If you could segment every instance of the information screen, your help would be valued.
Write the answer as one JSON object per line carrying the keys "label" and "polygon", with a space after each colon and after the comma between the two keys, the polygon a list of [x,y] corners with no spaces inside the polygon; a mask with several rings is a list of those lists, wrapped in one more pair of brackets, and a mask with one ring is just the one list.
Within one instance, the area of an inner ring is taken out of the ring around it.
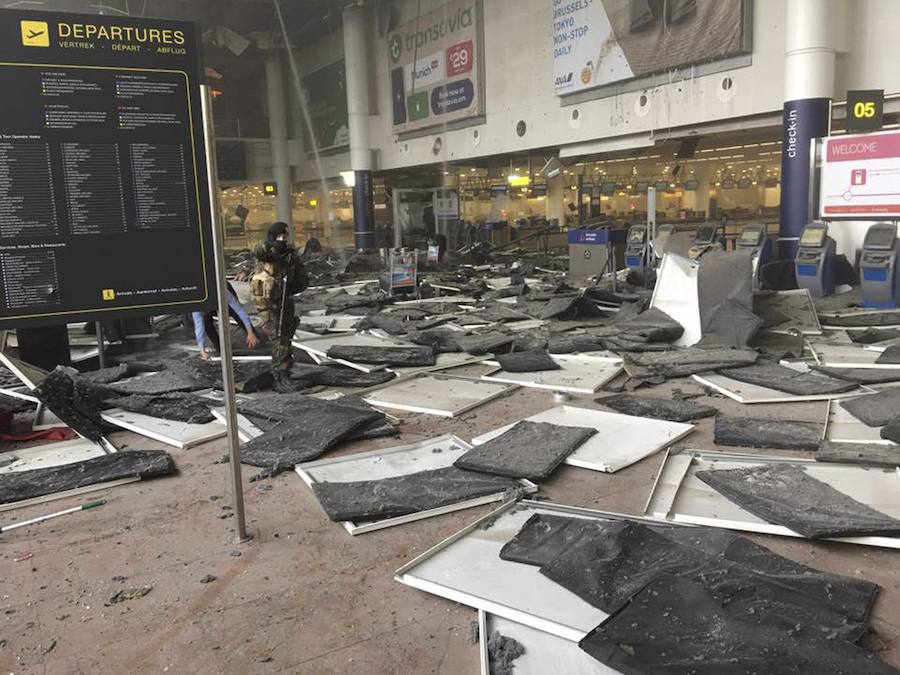
{"label": "information screen", "polygon": [[759,241],[761,233],[761,230],[756,228],[745,228],[740,235],[740,243],[745,244],[756,245]]}
{"label": "information screen", "polygon": [[695,239],[696,242],[701,243],[711,243],[714,237],[715,233],[715,228],[711,226],[701,226],[698,230]]}
{"label": "information screen", "polygon": [[645,234],[645,230],[642,228],[630,228],[628,235],[628,243],[643,243]]}
{"label": "information screen", "polygon": [[819,227],[806,227],[802,232],[799,244],[800,246],[809,247],[821,247],[824,241],[826,234],[826,229]]}
{"label": "information screen", "polygon": [[0,89],[7,94],[0,111],[0,328],[112,318],[118,315],[192,311],[213,306],[214,270],[201,111],[199,46],[193,23],[122,17],[0,10]]}
{"label": "information screen", "polygon": [[887,225],[871,226],[867,232],[864,243],[864,247],[873,249],[886,250],[892,249],[896,238],[897,227],[888,223]]}

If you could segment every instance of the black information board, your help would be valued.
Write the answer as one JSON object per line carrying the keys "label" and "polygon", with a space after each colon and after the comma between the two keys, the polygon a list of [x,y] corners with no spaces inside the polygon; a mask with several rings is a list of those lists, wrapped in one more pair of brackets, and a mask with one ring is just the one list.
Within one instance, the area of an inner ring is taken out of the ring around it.
{"label": "black information board", "polygon": [[848,132],[868,132],[881,130],[883,123],[884,89],[877,90],[848,90],[846,102],[846,124]]}
{"label": "black information board", "polygon": [[213,307],[215,282],[200,95],[202,70],[199,38],[193,23],[124,17],[0,10],[0,90],[5,96],[0,108],[0,329],[129,315],[193,311]]}

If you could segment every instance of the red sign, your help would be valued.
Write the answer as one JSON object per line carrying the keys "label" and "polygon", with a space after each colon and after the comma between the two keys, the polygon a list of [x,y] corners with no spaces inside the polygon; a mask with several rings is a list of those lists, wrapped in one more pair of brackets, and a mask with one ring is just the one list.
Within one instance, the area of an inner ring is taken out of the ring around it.
{"label": "red sign", "polygon": [[472,70],[474,60],[473,41],[466,41],[447,48],[446,53],[446,63],[447,77],[451,77],[460,74],[468,72]]}
{"label": "red sign", "polygon": [[828,217],[869,219],[876,218],[890,218],[900,216],[900,132],[883,132],[827,138],[825,142],[826,150],[820,176],[820,213],[822,217]]}
{"label": "red sign", "polygon": [[900,157],[900,134],[892,133],[882,134],[863,135],[840,139],[829,139],[827,143],[827,160],[831,162]]}

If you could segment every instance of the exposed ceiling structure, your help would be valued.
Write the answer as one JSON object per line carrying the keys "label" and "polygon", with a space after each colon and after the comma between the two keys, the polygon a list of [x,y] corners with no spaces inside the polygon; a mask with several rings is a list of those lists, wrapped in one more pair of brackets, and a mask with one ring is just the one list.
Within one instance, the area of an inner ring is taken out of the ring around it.
{"label": "exposed ceiling structure", "polygon": [[339,29],[343,7],[353,0],[1,0],[0,6],[51,11],[63,11],[99,14],[189,20],[199,22],[204,30],[217,26],[224,26],[245,36],[254,33],[275,35],[281,33],[275,7],[280,8],[291,43],[295,45],[308,43],[326,33]]}

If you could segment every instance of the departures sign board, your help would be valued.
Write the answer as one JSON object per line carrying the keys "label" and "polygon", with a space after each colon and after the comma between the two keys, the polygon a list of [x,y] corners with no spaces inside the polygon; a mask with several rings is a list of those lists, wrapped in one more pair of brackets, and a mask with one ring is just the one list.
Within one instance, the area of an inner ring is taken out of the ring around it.
{"label": "departures sign board", "polygon": [[0,9],[0,90],[5,94],[0,110],[0,329],[154,313],[178,313],[211,308],[214,303],[214,263],[200,93],[202,70],[199,39],[193,23],[147,19]]}

